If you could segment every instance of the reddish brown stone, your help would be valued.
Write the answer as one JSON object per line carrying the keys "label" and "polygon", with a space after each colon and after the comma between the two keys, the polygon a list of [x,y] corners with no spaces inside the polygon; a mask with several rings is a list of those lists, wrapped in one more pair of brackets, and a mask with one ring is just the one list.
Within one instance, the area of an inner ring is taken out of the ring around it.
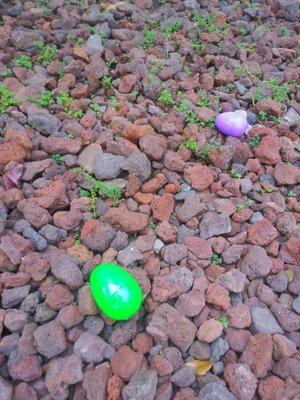
{"label": "reddish brown stone", "polygon": [[115,227],[120,228],[127,233],[134,234],[132,233],[137,233],[143,230],[147,225],[148,219],[146,215],[141,213],[129,211],[126,206],[120,206],[115,208],[109,208],[107,212],[104,215],[101,220],[110,224]]}
{"label": "reddish brown stone", "polygon": [[150,206],[153,213],[153,217],[157,220],[162,221],[166,220],[168,221],[173,211],[174,207],[174,200],[173,195],[166,193],[168,194],[166,194],[162,196],[156,196],[152,202],[151,202]]}
{"label": "reddish brown stone", "polygon": [[134,351],[128,346],[123,346],[118,349],[116,353],[111,357],[110,362],[112,372],[117,375],[124,380],[128,381],[136,371],[140,370],[145,362],[144,356],[140,353]]}
{"label": "reddish brown stone", "polygon": [[271,366],[272,358],[273,343],[271,335],[266,333],[260,333],[251,337],[250,337],[239,361],[248,364],[253,372],[257,378],[261,378],[265,377],[267,373]]}
{"label": "reddish brown stone", "polygon": [[201,191],[206,189],[213,184],[214,180],[214,178],[213,174],[209,168],[200,164],[190,167],[186,168],[184,171],[184,179],[195,189]]}
{"label": "reddish brown stone", "polygon": [[71,303],[74,299],[74,297],[72,293],[66,285],[62,284],[55,284],[49,291],[46,296],[45,301],[45,302],[49,307],[50,308],[54,310],[59,310],[65,306]]}
{"label": "reddish brown stone", "polygon": [[206,294],[206,301],[211,304],[215,305],[217,307],[225,310],[229,308],[230,304],[229,291],[222,286],[216,283],[213,283],[208,286]]}
{"label": "reddish brown stone", "polygon": [[284,381],[277,377],[273,375],[272,375],[262,380],[261,380],[258,386],[258,392],[261,399],[262,400],[281,400],[284,390],[285,384],[284,386]]}
{"label": "reddish brown stone", "polygon": [[300,182],[300,170],[298,167],[289,165],[282,162],[278,162],[275,166],[274,175],[276,182],[280,185],[292,185],[296,184]]}
{"label": "reddish brown stone", "polygon": [[278,117],[283,115],[282,104],[277,102],[277,101],[265,98],[257,102],[257,103],[255,106],[255,107],[258,113],[262,111],[269,115],[271,115],[278,116]]}
{"label": "reddish brown stone", "polygon": [[132,344],[133,349],[134,349],[140,353],[144,354],[149,353],[153,345],[153,339],[149,334],[145,333],[140,333],[133,339]]}
{"label": "reddish brown stone", "polygon": [[275,164],[281,160],[281,157],[279,152],[282,146],[281,141],[279,137],[274,135],[269,135],[264,137],[263,137],[261,141],[255,151],[255,155],[262,163],[271,165]]}
{"label": "reddish brown stone", "polygon": [[278,233],[276,229],[271,223],[269,219],[265,218],[253,225],[248,229],[248,237],[247,239],[249,243],[257,245],[264,246],[271,243],[278,235]]}
{"label": "reddish brown stone", "polygon": [[26,153],[25,149],[16,143],[14,142],[6,142],[1,144],[0,145],[0,164],[5,165],[11,161],[21,162],[25,160]]}
{"label": "reddish brown stone", "polygon": [[211,257],[213,253],[212,251],[211,244],[206,240],[202,238],[198,237],[187,237],[184,241],[184,243],[188,248],[189,251],[194,254],[197,258],[202,259],[207,259]]}
{"label": "reddish brown stone", "polygon": [[121,399],[121,395],[124,384],[121,378],[120,378],[116,375],[114,375],[110,377],[107,382],[107,400],[119,400]]}

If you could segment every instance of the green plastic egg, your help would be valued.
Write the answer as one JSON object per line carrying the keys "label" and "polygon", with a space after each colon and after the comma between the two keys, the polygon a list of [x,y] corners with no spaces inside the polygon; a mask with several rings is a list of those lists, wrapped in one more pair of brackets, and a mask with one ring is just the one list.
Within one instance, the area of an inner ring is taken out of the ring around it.
{"label": "green plastic egg", "polygon": [[104,263],[96,266],[91,274],[90,279],[91,294],[100,310],[108,317],[114,320],[127,320],[137,313],[140,308],[142,301],[142,291],[136,279],[132,275],[122,268],[112,263]]}

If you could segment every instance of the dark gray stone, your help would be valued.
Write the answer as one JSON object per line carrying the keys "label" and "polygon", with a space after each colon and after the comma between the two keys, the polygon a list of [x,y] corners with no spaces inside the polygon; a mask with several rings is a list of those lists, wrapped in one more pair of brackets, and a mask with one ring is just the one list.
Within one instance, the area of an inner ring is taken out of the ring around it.
{"label": "dark gray stone", "polygon": [[56,316],[57,312],[51,309],[44,303],[41,303],[37,305],[36,310],[34,317],[34,321],[38,324],[45,324],[45,323],[50,321],[51,320]]}
{"label": "dark gray stone", "polygon": [[0,201],[0,233],[2,233],[4,231],[6,223],[7,217],[7,210],[5,206],[5,205],[1,199]]}
{"label": "dark gray stone", "polygon": [[150,177],[151,173],[151,163],[147,157],[144,153],[137,152],[130,155],[127,159],[122,162],[121,167],[124,170],[132,173],[136,175],[143,181],[144,181]]}
{"label": "dark gray stone", "polygon": [[156,389],[158,381],[157,372],[151,369],[141,372],[137,372],[133,375],[128,384],[124,387],[122,391],[122,395],[124,400],[154,400],[155,398]]}
{"label": "dark gray stone", "polygon": [[224,383],[219,383],[211,382],[213,383],[208,383],[200,392],[198,398],[202,400],[238,400],[238,398],[231,393],[226,387]]}
{"label": "dark gray stone", "polygon": [[226,340],[222,338],[219,338],[217,339],[211,343],[210,348],[211,346],[211,351],[210,355],[211,360],[215,361],[219,361],[219,360],[229,349],[229,344]]}
{"label": "dark gray stone", "polygon": [[25,285],[23,286],[17,287],[9,289],[5,288],[3,289],[2,296],[2,307],[6,309],[7,308],[11,308],[21,303],[24,299],[29,293],[31,286],[29,285]]}
{"label": "dark gray stone", "polygon": [[29,227],[23,230],[23,235],[26,239],[30,239],[34,244],[34,245],[37,250],[41,251],[47,247],[47,242],[45,238],[36,232],[33,228]]}
{"label": "dark gray stone", "polygon": [[121,173],[121,165],[125,159],[124,157],[108,153],[101,153],[96,156],[94,160],[93,167],[93,171],[97,179],[102,180],[107,180],[117,178]]}
{"label": "dark gray stone", "polygon": [[36,310],[36,308],[40,300],[40,297],[39,292],[34,292],[27,295],[21,304],[20,309],[29,314],[34,314]]}
{"label": "dark gray stone", "polygon": [[64,229],[58,228],[55,226],[50,224],[46,224],[48,225],[45,225],[40,229],[38,233],[44,237],[49,244],[55,244],[61,240],[61,239],[65,239],[67,236],[67,231]]}
{"label": "dark gray stone", "polygon": [[268,333],[272,334],[277,333],[284,333],[284,332],[278,323],[275,317],[271,311],[268,308],[254,307],[250,310],[251,312],[252,319],[252,323],[251,327],[254,333]]}

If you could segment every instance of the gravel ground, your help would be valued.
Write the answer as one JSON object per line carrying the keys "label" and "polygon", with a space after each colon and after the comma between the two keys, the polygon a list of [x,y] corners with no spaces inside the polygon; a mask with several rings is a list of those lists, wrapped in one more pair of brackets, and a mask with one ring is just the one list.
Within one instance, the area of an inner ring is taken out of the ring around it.
{"label": "gravel ground", "polygon": [[[0,0],[0,295],[0,400],[300,400],[300,133],[299,48],[300,44],[299,1],[295,0],[200,0],[138,0],[113,4],[84,0],[56,0],[16,1]],[[98,311],[90,295],[89,274],[96,264],[113,261],[131,271],[143,287],[144,303],[138,315],[125,322],[113,322]],[[221,111],[239,111],[247,117],[250,127],[243,138],[225,137],[214,128],[214,117]],[[189,363],[194,360],[212,362],[210,370],[203,375]]]}

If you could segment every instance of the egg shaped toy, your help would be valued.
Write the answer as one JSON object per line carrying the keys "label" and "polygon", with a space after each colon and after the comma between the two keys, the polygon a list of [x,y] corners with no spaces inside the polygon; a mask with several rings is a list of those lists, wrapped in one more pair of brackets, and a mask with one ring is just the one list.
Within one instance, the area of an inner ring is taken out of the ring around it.
{"label": "egg shaped toy", "polygon": [[124,269],[112,263],[102,263],[95,267],[90,276],[90,286],[92,296],[100,310],[109,318],[115,320],[127,320],[136,314],[140,309],[143,297],[141,288],[135,277]]}
{"label": "egg shaped toy", "polygon": [[247,120],[241,113],[237,112],[223,112],[225,113],[221,113],[216,117],[215,122],[215,124],[218,130],[222,133],[227,136],[239,137],[243,135],[248,127],[248,122]]}

